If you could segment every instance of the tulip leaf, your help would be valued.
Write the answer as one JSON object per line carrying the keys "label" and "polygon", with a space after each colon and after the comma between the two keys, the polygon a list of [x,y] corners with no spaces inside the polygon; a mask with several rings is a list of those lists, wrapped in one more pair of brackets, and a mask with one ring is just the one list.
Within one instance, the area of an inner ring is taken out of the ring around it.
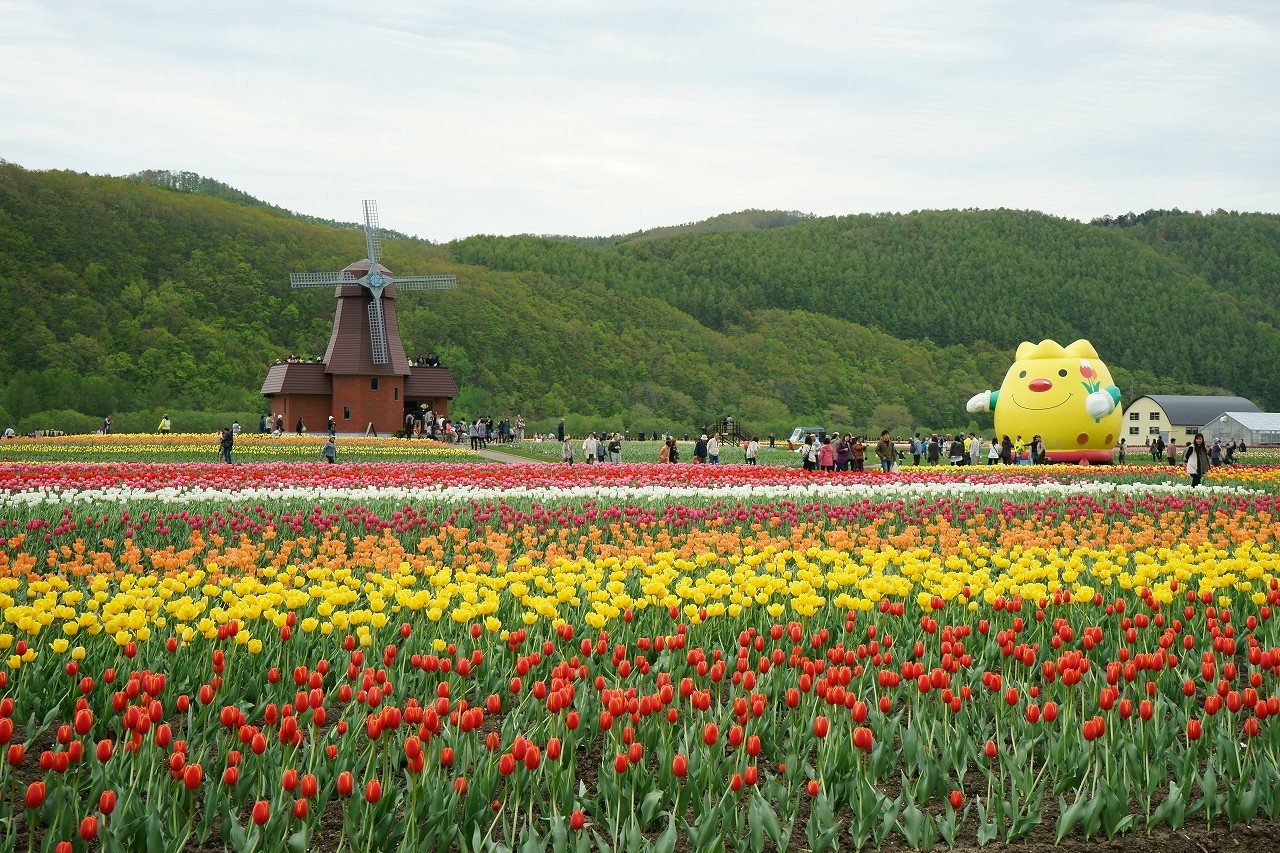
{"label": "tulip leaf", "polygon": [[1163,822],[1176,831],[1180,828],[1185,818],[1186,810],[1181,788],[1173,782],[1169,782],[1169,795],[1157,806],[1148,822],[1148,829]]}
{"label": "tulip leaf", "polygon": [[754,811],[755,821],[760,824],[763,831],[776,846],[780,846],[781,828],[779,820],[773,807],[757,791],[752,798],[751,807]]}
{"label": "tulip leaf", "polygon": [[641,822],[644,826],[650,825],[653,821],[664,800],[665,792],[659,788],[648,793],[642,801],[640,810]]}
{"label": "tulip leaf", "polygon": [[162,821],[158,813],[153,811],[147,816],[145,824],[145,832],[147,853],[165,853],[165,850]]}
{"label": "tulip leaf", "polygon": [[242,851],[247,849],[247,831],[234,816],[228,812],[224,817],[223,827],[229,827],[229,840],[233,849],[237,851]]}
{"label": "tulip leaf", "polygon": [[676,845],[677,837],[675,821],[675,816],[673,813],[669,818],[667,827],[654,843],[654,853],[673,853]]}
{"label": "tulip leaf", "polygon": [[608,842],[602,837],[598,831],[593,828],[591,832],[592,837],[596,840],[598,850],[602,851],[602,853],[614,853]]}
{"label": "tulip leaf", "polygon": [[764,845],[764,835],[762,826],[759,820],[752,815],[749,819],[746,843],[746,849],[752,853],[762,853]]}
{"label": "tulip leaf", "polygon": [[557,814],[550,819],[550,832],[551,846],[553,853],[565,853],[568,842],[568,835],[564,818]]}
{"label": "tulip leaf", "polygon": [[526,824],[524,828],[525,832],[525,841],[520,847],[520,853],[545,853],[546,847],[546,839],[540,837],[536,830],[533,826]]}
{"label": "tulip leaf", "polygon": [[302,828],[292,834],[288,839],[286,843],[287,850],[291,853],[306,853],[308,846],[308,832],[305,824]]}

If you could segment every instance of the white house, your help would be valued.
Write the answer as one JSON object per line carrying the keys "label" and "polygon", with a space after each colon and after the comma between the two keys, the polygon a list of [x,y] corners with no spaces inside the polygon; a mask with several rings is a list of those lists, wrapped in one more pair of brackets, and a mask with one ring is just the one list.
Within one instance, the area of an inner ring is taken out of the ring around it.
{"label": "white house", "polygon": [[1192,439],[1205,425],[1225,412],[1240,413],[1259,413],[1259,407],[1243,397],[1203,395],[1146,395],[1131,402],[1124,410],[1121,435],[1130,447],[1145,444],[1159,436],[1166,442],[1174,440],[1181,445]]}

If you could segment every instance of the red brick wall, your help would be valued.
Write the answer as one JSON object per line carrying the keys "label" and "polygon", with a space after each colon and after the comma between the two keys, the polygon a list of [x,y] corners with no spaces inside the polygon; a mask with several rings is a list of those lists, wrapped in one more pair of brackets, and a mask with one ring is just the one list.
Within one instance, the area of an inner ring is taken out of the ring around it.
{"label": "red brick wall", "polygon": [[284,430],[291,433],[296,430],[297,421],[301,416],[308,433],[324,433],[327,429],[327,419],[331,411],[329,396],[313,395],[275,395],[272,399],[272,417],[279,413],[284,413]]}
{"label": "red brick wall", "polygon": [[[340,432],[364,432],[371,421],[380,435],[387,435],[404,428],[403,377],[398,375],[380,375],[378,391],[371,390],[371,377],[358,375],[333,375],[332,409]],[[344,421],[342,414],[344,406],[350,408],[350,418]]]}

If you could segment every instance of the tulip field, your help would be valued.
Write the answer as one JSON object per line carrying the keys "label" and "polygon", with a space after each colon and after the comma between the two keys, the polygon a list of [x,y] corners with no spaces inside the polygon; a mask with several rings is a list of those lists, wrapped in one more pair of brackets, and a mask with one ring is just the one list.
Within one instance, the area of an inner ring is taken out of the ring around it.
{"label": "tulip field", "polygon": [[[217,462],[220,435],[155,435],[113,434],[67,436],[54,439],[15,439],[0,443],[0,462],[139,462],[160,463]],[[345,436],[337,438],[338,461],[379,461],[456,462],[475,461],[478,457],[464,446],[427,440]],[[325,441],[325,433],[307,435],[243,433],[234,439],[233,462],[322,462],[321,449]]]}
{"label": "tulip field", "polygon": [[0,465],[0,849],[62,851],[302,850],[625,851],[812,851],[1073,844],[1123,836],[1132,844],[1199,838],[1206,847],[1280,821],[1280,466],[1216,468],[1197,490],[1172,467],[988,467],[836,475],[769,466],[444,464],[424,458],[342,464],[91,461],[74,455]]}

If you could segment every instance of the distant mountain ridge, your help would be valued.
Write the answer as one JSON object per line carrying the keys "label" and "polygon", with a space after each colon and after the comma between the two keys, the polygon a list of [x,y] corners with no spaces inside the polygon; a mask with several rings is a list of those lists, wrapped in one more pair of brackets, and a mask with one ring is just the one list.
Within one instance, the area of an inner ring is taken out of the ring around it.
{"label": "distant mountain ridge", "polygon": [[[455,414],[523,415],[534,424],[567,416],[572,431],[592,425],[679,431],[729,415],[764,434],[803,421],[856,430],[990,428],[990,416],[970,417],[963,404],[974,392],[998,385],[1021,339],[1093,340],[1127,399],[1142,393],[1239,393],[1270,410],[1279,408],[1280,217],[1266,214],[1147,212],[1122,223],[1081,223],[1027,211],[971,210],[829,217],[749,210],[670,229],[652,229],[608,245],[550,237],[473,237],[439,246],[387,236],[385,263],[400,273],[455,273],[457,291],[405,295],[396,305],[407,352],[435,350],[454,371],[462,390]],[[258,392],[267,364],[284,355],[317,356],[327,343],[335,306],[332,293],[289,289],[289,272],[340,269],[365,253],[358,225],[318,225],[212,180],[182,172],[131,180],[0,165],[0,423],[77,417],[91,427],[104,415],[169,409],[256,414],[265,405]]]}
{"label": "distant mountain ridge", "polygon": [[[296,212],[268,203],[248,193],[217,180],[188,171],[145,170],[120,177],[127,180],[185,193],[192,193],[220,199],[236,204],[249,207],[261,207],[286,214],[299,220],[338,229],[363,231],[363,223],[338,221]],[[405,240],[434,245],[433,241],[385,228],[381,232],[389,238]]]}
{"label": "distant mountain ridge", "polygon": [[731,231],[764,230],[785,227],[807,219],[812,219],[815,215],[796,211],[746,209],[738,212],[722,214],[703,220],[676,226],[665,226],[624,234],[607,237],[581,237],[562,235],[539,235],[547,239],[558,240],[595,248],[607,248],[623,244],[684,234],[717,233]]}

